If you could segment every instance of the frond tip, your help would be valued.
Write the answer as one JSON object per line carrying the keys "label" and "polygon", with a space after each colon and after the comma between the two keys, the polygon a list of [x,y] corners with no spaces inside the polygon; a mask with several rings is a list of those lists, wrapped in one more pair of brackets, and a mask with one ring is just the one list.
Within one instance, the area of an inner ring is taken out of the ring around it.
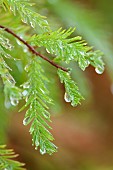
{"label": "frond tip", "polygon": [[58,70],[58,75],[60,79],[61,83],[64,83],[65,89],[66,93],[65,91],[64,98],[66,102],[70,102],[72,106],[78,106],[76,105],[80,104],[80,102],[83,98],[84,99],[82,95],[81,95],[77,86],[73,80],[71,78],[69,74],[70,73],[67,73],[59,69]]}
{"label": "frond tip", "polygon": [[24,164],[17,161],[13,160],[12,159],[18,156],[17,153],[16,155],[12,149],[6,149],[6,146],[4,145],[0,145],[0,170],[25,170],[25,168],[23,168]]}
{"label": "frond tip", "polygon": [[55,55],[55,61],[60,62],[62,61],[68,64],[72,61],[73,61],[77,62],[80,68],[84,71],[90,64],[99,70],[101,71],[97,71],[97,73],[102,74],[104,70],[104,64],[101,56],[103,55],[102,52],[98,51],[92,51],[92,47],[87,46],[87,44],[84,40],[80,40],[83,39],[79,36],[71,38],[69,38],[74,31],[76,29],[69,28],[68,30],[64,30],[60,29],[56,31],[49,33],[45,33],[37,35],[34,35],[30,40],[33,46],[34,45],[40,47],[45,47],[47,52],[51,54]]}
{"label": "frond tip", "polygon": [[28,81],[26,82],[22,85],[24,89],[23,93],[26,92],[24,97],[26,102],[25,106],[21,109],[22,111],[25,107],[29,107],[25,115],[23,122],[24,125],[29,125],[27,124],[31,123],[31,126],[29,131],[32,136],[33,145],[35,145],[35,149],[39,149],[37,148],[40,147],[40,153],[43,154],[47,153],[51,155],[53,153],[57,151],[57,147],[50,141],[53,141],[54,139],[52,135],[48,130],[48,128],[51,129],[51,128],[47,123],[46,121],[51,121],[50,118],[50,114],[48,111],[48,104],[50,104],[52,103],[52,99],[48,96],[49,94],[49,92],[46,87],[45,84],[47,84],[48,80],[45,76],[43,72],[43,70],[40,65],[40,61],[36,56],[35,58],[31,60],[31,63],[28,68]]}

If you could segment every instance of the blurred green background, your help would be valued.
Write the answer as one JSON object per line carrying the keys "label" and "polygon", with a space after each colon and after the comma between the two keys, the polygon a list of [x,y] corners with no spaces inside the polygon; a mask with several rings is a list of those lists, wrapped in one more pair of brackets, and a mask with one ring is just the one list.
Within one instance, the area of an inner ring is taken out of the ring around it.
{"label": "blurred green background", "polygon": [[[27,128],[22,125],[22,120],[24,116],[24,113],[18,113],[16,109],[9,110],[4,108],[3,98],[2,83],[0,83],[0,93],[1,99],[0,106],[1,110],[0,115],[0,143],[7,143],[9,148],[14,148],[16,152],[20,154],[19,161],[25,162],[27,170],[113,170],[113,44],[113,0],[40,0],[33,0],[36,4],[35,10],[43,15],[47,16],[50,23],[54,30],[60,27],[67,28],[72,27],[76,27],[75,35],[80,35],[87,41],[89,46],[94,46],[94,49],[99,49],[104,53],[105,71],[102,75],[97,75],[93,67],[87,68],[85,72],[81,71],[76,64],[71,65],[73,68],[72,76],[76,81],[85,99],[80,106],[73,108],[69,104],[64,102],[63,97],[64,93],[64,89],[51,67],[48,68],[48,74],[53,71],[54,79],[55,79],[51,86],[51,91],[54,92],[53,97],[56,104],[51,110],[52,114],[52,132],[55,138],[55,144],[59,147],[58,152],[51,156],[46,155],[42,156],[32,146],[31,136],[30,136]],[[17,82],[21,82],[20,79],[24,77],[17,77]],[[22,64],[18,62],[18,66]],[[57,88],[57,90],[53,89]]]}

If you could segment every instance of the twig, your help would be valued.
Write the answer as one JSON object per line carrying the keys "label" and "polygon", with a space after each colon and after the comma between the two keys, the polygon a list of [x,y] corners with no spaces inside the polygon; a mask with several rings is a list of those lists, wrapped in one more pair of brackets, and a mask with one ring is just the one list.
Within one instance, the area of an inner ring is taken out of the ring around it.
{"label": "twig", "polygon": [[38,56],[50,63],[51,65],[55,66],[55,67],[60,69],[66,72],[70,71],[68,69],[61,66],[60,66],[53,61],[49,59],[35,50],[35,49],[24,40],[16,34],[11,30],[10,29],[5,27],[1,25],[0,24],[0,28],[2,28],[7,32],[11,34],[15,37],[25,45],[28,47],[29,51],[36,55],[37,56]]}

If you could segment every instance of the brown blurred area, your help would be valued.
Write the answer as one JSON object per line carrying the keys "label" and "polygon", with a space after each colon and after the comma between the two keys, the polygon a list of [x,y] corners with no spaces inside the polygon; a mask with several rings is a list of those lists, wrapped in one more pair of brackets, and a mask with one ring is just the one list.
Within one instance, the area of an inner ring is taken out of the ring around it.
{"label": "brown blurred area", "polygon": [[[91,101],[87,104],[87,99],[83,102],[81,106],[76,106],[78,107],[73,108],[68,104],[64,103],[64,106],[62,110],[62,113],[57,116],[52,116],[52,133],[55,139],[55,143],[58,147],[58,152],[51,156],[45,155],[44,156],[40,155],[39,151],[34,150],[32,146],[31,136],[29,134],[29,127],[22,126],[22,121],[25,113],[14,113],[11,119],[11,123],[8,130],[8,137],[9,147],[14,148],[15,151],[20,154],[19,161],[25,162],[27,170],[94,170],[104,170],[103,166],[104,167],[112,167],[113,170],[113,95],[110,88],[112,83],[106,70],[102,75],[97,75],[93,68],[89,67],[84,73],[89,80],[90,84],[89,86],[92,90],[92,97]],[[82,0],[80,2],[88,5],[93,9],[95,3],[94,0]]]}
{"label": "brown blurred area", "polygon": [[[51,169],[49,170],[60,169],[71,170],[82,169],[84,170],[87,163],[94,164],[100,166],[104,166],[112,165],[113,161],[113,96],[110,90],[111,82],[105,71],[103,75],[97,75],[92,67],[87,69],[86,73],[91,83],[93,95],[93,99],[91,103],[87,107],[87,103],[85,102],[80,106],[76,108],[72,108],[66,103],[63,113],[61,115],[52,117],[52,125],[53,129],[52,132],[55,138],[55,143],[59,148],[57,153],[52,156],[46,156],[48,155],[41,156],[38,151],[35,151],[31,143],[31,137],[28,132],[28,127],[23,127],[22,122],[24,115],[23,113],[19,113],[13,114],[11,122],[12,122],[8,130],[9,142],[9,146],[15,149],[16,152],[19,153],[22,161],[25,162],[29,170],[40,170]],[[78,120],[78,115],[82,113],[85,114],[92,114],[91,118],[88,122],[84,120],[85,115],[83,115],[82,121],[80,118]]]}

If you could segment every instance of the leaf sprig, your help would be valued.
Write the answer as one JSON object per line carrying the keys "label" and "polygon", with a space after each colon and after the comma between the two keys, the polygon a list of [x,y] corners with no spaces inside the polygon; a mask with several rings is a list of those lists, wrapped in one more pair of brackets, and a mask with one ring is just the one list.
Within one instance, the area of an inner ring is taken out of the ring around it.
{"label": "leaf sprig", "polygon": [[90,64],[97,68],[102,73],[104,70],[104,64],[102,61],[101,56],[103,55],[102,52],[98,51],[92,51],[92,47],[88,47],[86,42],[79,36],[72,38],[67,38],[76,30],[71,28],[70,28],[67,30],[62,30],[62,28],[59,29],[59,30],[49,33],[45,33],[37,35],[34,35],[30,40],[33,46],[34,45],[35,45],[39,47],[45,47],[47,52],[56,56],[55,61],[63,61],[67,63],[69,63],[72,61],[76,61],[81,69],[84,71],[86,67],[90,66],[88,65]]}
{"label": "leaf sprig", "polygon": [[6,146],[4,145],[0,145],[0,170],[25,170],[25,168],[23,168],[24,164],[17,161],[13,160],[12,159],[16,158],[18,155],[14,153],[15,152],[11,149],[6,149]]}
{"label": "leaf sprig", "polygon": [[80,102],[83,98],[84,99],[82,95],[81,95],[77,86],[73,80],[71,78],[69,74],[70,73],[67,73],[59,69],[58,68],[58,72],[57,72],[60,79],[61,83],[64,83],[65,89],[65,91],[64,98],[66,102],[70,102],[72,106],[78,106],[76,105],[80,104]]}
{"label": "leaf sprig", "polygon": [[47,82],[48,84],[48,80],[45,76],[42,67],[41,69],[40,60],[36,57],[33,59],[32,59],[30,64],[25,68],[28,73],[28,81],[26,82],[22,85],[24,89],[23,94],[26,101],[25,107],[24,105],[21,110],[29,106],[29,108],[26,113],[23,122],[24,125],[28,125],[31,121],[32,123],[29,131],[32,136],[33,145],[35,145],[35,149],[38,149],[36,148],[40,147],[40,153],[42,154],[46,153],[51,154],[54,152],[56,152],[56,148],[57,148],[51,141],[54,139],[52,135],[47,129],[47,128],[51,129],[51,127],[47,124],[46,120],[47,121],[51,122],[50,117],[50,113],[48,112],[48,108],[47,104],[52,104],[52,100],[49,96],[49,92],[46,87]]}
{"label": "leaf sprig", "polygon": [[2,78],[4,86],[5,100],[5,105],[7,109],[9,106],[9,100],[13,106],[15,106],[19,103],[19,99],[20,100],[22,95],[21,94],[21,89],[17,87],[16,87],[15,83],[16,83],[13,77],[10,73],[11,69],[7,64],[4,59],[4,57],[7,58],[12,59],[12,57],[4,50],[10,50],[12,49],[12,45],[9,43],[9,39],[5,38],[4,36],[0,34],[0,56],[1,54],[0,59],[0,74]]}
{"label": "leaf sprig", "polygon": [[31,5],[32,7],[33,3],[31,3],[27,0],[23,1],[19,0],[6,0],[6,1],[9,6],[11,10],[14,14],[15,16],[18,10],[19,15],[20,15],[23,22],[32,25],[30,26],[36,29],[39,27],[40,27],[42,32],[50,32],[51,30],[45,16],[39,15],[41,14],[34,12],[36,11],[31,10],[30,7]]}

